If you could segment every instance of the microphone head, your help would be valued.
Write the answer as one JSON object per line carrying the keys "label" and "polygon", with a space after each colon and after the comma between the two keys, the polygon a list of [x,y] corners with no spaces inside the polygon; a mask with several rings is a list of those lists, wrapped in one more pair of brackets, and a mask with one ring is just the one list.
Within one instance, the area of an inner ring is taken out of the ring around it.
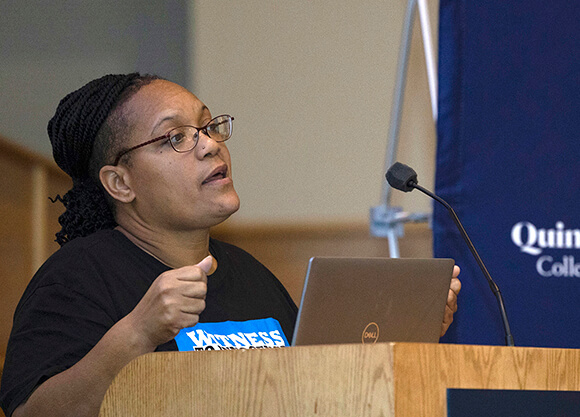
{"label": "microphone head", "polygon": [[417,173],[413,169],[408,166],[398,162],[397,162],[389,168],[386,174],[386,178],[388,182],[392,187],[405,192],[408,192],[414,190],[412,184],[417,184]]}

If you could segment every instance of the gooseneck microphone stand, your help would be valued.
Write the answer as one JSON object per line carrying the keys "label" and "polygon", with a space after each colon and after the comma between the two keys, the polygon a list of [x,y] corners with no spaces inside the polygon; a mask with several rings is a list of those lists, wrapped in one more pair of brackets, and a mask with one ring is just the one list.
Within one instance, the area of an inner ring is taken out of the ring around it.
{"label": "gooseneck microphone stand", "polygon": [[448,211],[464,239],[487,281],[498,303],[504,327],[506,342],[506,346],[514,346],[514,340],[510,328],[505,308],[504,301],[499,288],[492,278],[483,262],[466,232],[454,210],[446,201],[419,185],[415,181],[411,180],[406,183],[410,187],[417,189],[435,200],[444,206]]}

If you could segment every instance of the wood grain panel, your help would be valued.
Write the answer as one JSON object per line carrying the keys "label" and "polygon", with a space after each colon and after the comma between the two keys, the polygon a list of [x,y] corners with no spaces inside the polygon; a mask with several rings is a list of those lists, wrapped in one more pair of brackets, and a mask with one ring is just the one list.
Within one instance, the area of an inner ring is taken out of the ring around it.
{"label": "wood grain panel", "polygon": [[580,391],[580,350],[427,344],[381,343],[375,345],[334,345],[243,351],[155,353],[139,357],[121,371],[105,396],[100,416],[219,416],[331,416],[336,417],[385,416],[446,417],[446,388],[510,389]]}
{"label": "wood grain panel", "polygon": [[[112,386],[104,400],[101,412],[102,416],[254,416],[309,416],[313,415],[334,416],[393,416],[393,396],[388,392],[394,378],[390,372],[392,360],[389,345],[383,345],[379,351],[371,348],[362,349],[357,345],[332,346],[284,349],[270,349],[247,351],[206,352],[178,355],[171,353],[153,354],[144,360],[139,358],[123,370],[116,380],[125,382]],[[151,376],[143,381],[142,375]]]}
{"label": "wood grain panel", "polygon": [[49,193],[64,192],[70,187],[70,179],[51,161],[0,137],[0,317],[0,353],[4,355],[12,324],[13,313],[22,294],[36,269],[59,246],[52,242],[57,225],[54,210],[48,201]]}
{"label": "wood grain panel", "polygon": [[10,155],[0,154],[0,250],[1,257],[0,268],[0,286],[1,290],[0,315],[0,353],[4,355],[12,323],[12,318],[14,310],[30,278],[32,259],[32,224],[31,220],[32,204],[32,193],[31,170],[18,159]]}
{"label": "wood grain panel", "polygon": [[530,348],[509,348],[497,346],[469,346],[426,344],[403,344],[395,346],[395,354],[396,359],[393,372],[396,376],[406,375],[397,379],[395,394],[397,399],[396,408],[398,412],[405,410],[405,415],[426,416],[430,415],[442,416],[447,415],[446,404],[446,388],[541,390],[580,390],[580,350]]}

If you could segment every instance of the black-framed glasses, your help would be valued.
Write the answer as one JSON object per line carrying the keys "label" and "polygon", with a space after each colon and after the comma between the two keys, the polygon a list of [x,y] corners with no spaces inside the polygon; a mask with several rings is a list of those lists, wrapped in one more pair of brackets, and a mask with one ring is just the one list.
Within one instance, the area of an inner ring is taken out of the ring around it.
{"label": "black-framed glasses", "polygon": [[150,140],[122,151],[118,153],[114,161],[113,165],[117,165],[121,158],[129,152],[155,142],[165,140],[170,144],[175,151],[180,153],[192,151],[198,143],[200,132],[202,132],[217,142],[223,142],[227,140],[231,137],[233,128],[233,117],[229,115],[219,115],[210,120],[204,127],[198,127],[187,125],[174,128],[162,136]]}

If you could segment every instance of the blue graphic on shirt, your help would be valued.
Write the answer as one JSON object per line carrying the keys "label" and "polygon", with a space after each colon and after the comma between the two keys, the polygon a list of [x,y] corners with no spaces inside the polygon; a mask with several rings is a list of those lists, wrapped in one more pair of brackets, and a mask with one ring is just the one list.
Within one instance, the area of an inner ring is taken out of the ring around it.
{"label": "blue graphic on shirt", "polygon": [[193,327],[185,328],[181,330],[175,338],[179,351],[216,350],[246,349],[263,348],[272,348],[288,346],[288,342],[278,321],[272,318],[244,321],[229,321],[213,323],[199,323]]}

